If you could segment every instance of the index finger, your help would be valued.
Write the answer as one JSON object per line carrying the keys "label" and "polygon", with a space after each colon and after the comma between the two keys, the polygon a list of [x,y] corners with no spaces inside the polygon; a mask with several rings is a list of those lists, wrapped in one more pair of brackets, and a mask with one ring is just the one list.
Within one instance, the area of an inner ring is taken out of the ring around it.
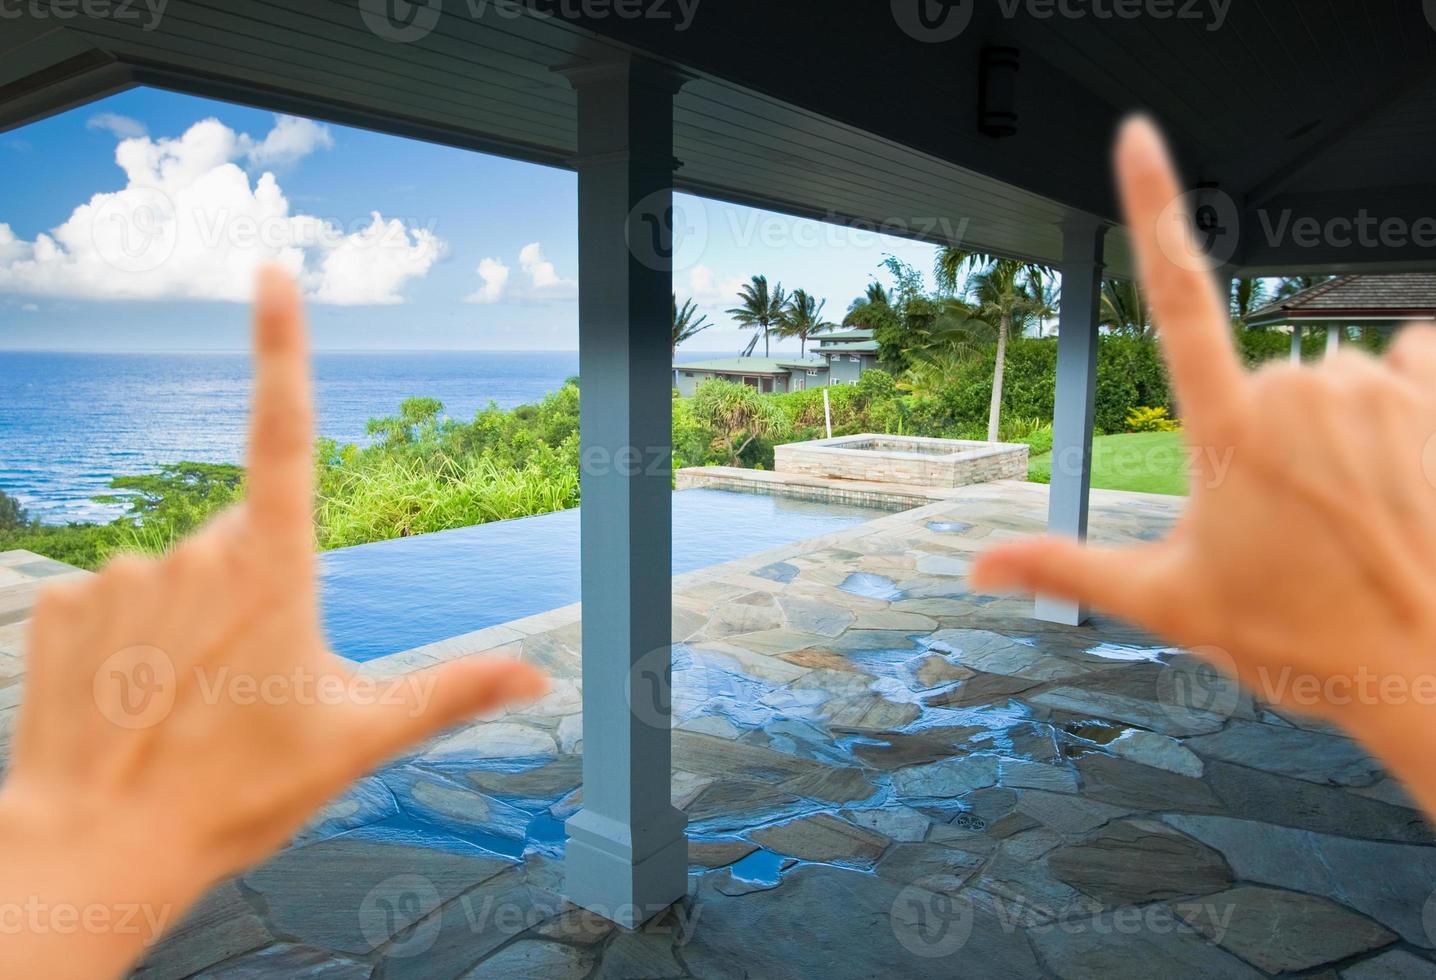
{"label": "index finger", "polygon": [[1181,413],[1190,428],[1198,429],[1217,415],[1246,381],[1232,343],[1229,308],[1222,299],[1209,272],[1174,260],[1174,255],[1200,255],[1184,205],[1180,203],[1183,193],[1162,136],[1150,121],[1138,117],[1124,125],[1117,148],[1117,170],[1121,194],[1138,261],[1140,280],[1147,290]]}
{"label": "index finger", "polygon": [[298,289],[291,277],[277,266],[264,267],[258,276],[254,315],[255,374],[247,473],[247,499],[251,516],[266,536],[283,547],[302,546],[306,554],[312,549],[313,423],[302,307]]}

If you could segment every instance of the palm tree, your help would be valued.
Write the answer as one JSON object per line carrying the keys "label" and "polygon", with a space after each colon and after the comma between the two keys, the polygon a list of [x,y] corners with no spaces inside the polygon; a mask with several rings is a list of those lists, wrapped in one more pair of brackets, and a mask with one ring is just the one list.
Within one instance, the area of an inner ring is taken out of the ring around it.
{"label": "palm tree", "polygon": [[1004,258],[988,253],[972,251],[952,246],[945,246],[939,251],[935,266],[935,279],[939,290],[951,294],[959,294],[965,292],[965,281],[969,274],[990,270],[998,266],[1014,267],[1018,273],[1030,276],[1046,274],[1046,269],[1037,263]]}
{"label": "palm tree", "polygon": [[793,292],[788,306],[778,326],[778,333],[781,338],[797,337],[800,341],[800,356],[806,356],[806,342],[811,335],[835,326],[822,320],[822,312],[826,304],[825,300],[820,302],[801,288]]}
{"label": "palm tree", "polygon": [[770,292],[767,276],[755,275],[749,284],[742,287],[739,294],[740,305],[727,311],[739,325],[759,331],[746,353],[751,352],[759,335],[764,339],[765,357],[769,356],[769,339],[771,332],[781,321],[788,306],[788,299],[780,283],[775,285]]}
{"label": "palm tree", "polygon": [[1232,291],[1231,302],[1232,319],[1238,327],[1245,329],[1247,319],[1253,311],[1264,305],[1268,297],[1268,290],[1266,285],[1261,279],[1241,278],[1236,280]]}
{"label": "palm tree", "polygon": [[1010,333],[1014,324],[1021,325],[1038,311],[1038,303],[1018,278],[1024,264],[1002,259],[971,277],[968,283],[968,291],[978,317],[997,327],[997,344],[988,427],[988,442],[996,442],[999,436],[1006,353]]}
{"label": "palm tree", "polygon": [[1029,314],[1036,322],[1039,337],[1043,336],[1042,329],[1044,322],[1058,316],[1060,311],[1060,290],[1053,277],[1045,272],[1029,271],[1026,281],[1026,290],[1032,299],[1033,307]]}
{"label": "palm tree", "polygon": [[1277,286],[1276,298],[1283,299],[1329,280],[1334,277],[1322,275],[1323,276],[1300,276],[1283,278]]}
{"label": "palm tree", "polygon": [[988,429],[988,441],[996,443],[999,433],[1007,344],[1012,325],[1025,323],[1028,318],[1038,313],[1039,303],[1018,278],[1024,275],[1030,280],[1046,273],[1039,264],[1004,258],[945,245],[940,251],[936,263],[935,275],[939,288],[949,293],[966,292],[974,301],[975,315],[997,327],[997,344]]}
{"label": "palm tree", "polygon": [[675,292],[672,304],[672,331],[671,352],[675,355],[679,345],[691,339],[698,334],[712,326],[708,321],[706,315],[698,315],[698,309],[692,299],[686,300],[681,309],[677,303]]}
{"label": "palm tree", "polygon": [[1153,331],[1149,308],[1138,284],[1132,280],[1121,281],[1106,279],[1101,283],[1099,318],[1099,324],[1114,332],[1127,334],[1140,338],[1150,337]]}
{"label": "palm tree", "polygon": [[877,281],[869,283],[864,295],[853,300],[849,306],[843,320],[843,326],[851,326],[872,327],[886,313],[891,312],[891,301],[887,290]]}

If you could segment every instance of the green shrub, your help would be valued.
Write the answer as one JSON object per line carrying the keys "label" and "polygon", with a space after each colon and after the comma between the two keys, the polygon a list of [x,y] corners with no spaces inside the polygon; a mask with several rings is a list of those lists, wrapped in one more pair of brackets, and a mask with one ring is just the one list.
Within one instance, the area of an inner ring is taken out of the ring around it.
{"label": "green shrub", "polygon": [[29,522],[28,515],[17,499],[0,490],[0,531],[12,530],[26,526]]}
{"label": "green shrub", "polygon": [[122,547],[123,528],[119,525],[76,523],[61,525],[31,524],[0,530],[0,551],[25,550],[84,569],[95,569]]}
{"label": "green shrub", "polygon": [[1127,431],[1135,433],[1144,432],[1167,432],[1178,431],[1181,427],[1177,421],[1170,418],[1165,407],[1139,407],[1132,410],[1126,419]]}
{"label": "green shrub", "polygon": [[1001,441],[1013,443],[1023,443],[1030,447],[1030,456],[1036,456],[1051,451],[1053,440],[1053,427],[1051,422],[1040,419],[1004,419],[1000,434]]}
{"label": "green shrub", "polygon": [[789,420],[773,396],[764,396],[751,386],[715,378],[699,384],[692,402],[693,417],[713,433],[711,447],[730,466],[751,465],[763,463],[771,467],[773,443],[784,440],[791,427]]}

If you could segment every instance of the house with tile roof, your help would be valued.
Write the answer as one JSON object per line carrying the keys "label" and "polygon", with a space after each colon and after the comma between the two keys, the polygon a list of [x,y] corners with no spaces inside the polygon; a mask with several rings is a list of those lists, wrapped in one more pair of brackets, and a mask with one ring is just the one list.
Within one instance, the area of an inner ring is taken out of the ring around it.
{"label": "house with tile roof", "polygon": [[740,357],[675,364],[676,386],[681,396],[691,396],[702,382],[715,377],[750,385],[765,393],[783,393],[836,384],[856,384],[864,371],[878,368],[878,346],[871,329],[849,328],[814,336],[817,348],[804,357]]}
{"label": "house with tile roof", "polygon": [[1379,274],[1338,276],[1268,304],[1253,312],[1246,320],[1248,328],[1287,327],[1292,333],[1292,360],[1300,360],[1302,333],[1309,327],[1325,328],[1328,356],[1338,348],[1343,333],[1350,328],[1394,329],[1407,321],[1436,319],[1436,273],[1412,274]]}

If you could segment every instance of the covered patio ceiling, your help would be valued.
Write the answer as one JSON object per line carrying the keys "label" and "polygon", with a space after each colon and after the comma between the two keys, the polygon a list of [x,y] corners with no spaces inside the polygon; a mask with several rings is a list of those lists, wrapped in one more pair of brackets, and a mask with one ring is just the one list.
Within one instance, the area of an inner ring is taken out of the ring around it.
{"label": "covered patio ceiling", "polygon": [[[1217,250],[1233,274],[1432,269],[1436,248],[1405,235],[1342,246],[1335,236],[1296,236],[1295,220],[1356,221],[1363,210],[1412,230],[1431,208],[1429,159],[1436,140],[1436,31],[1417,2],[1267,0],[1230,5],[1191,2],[1136,5],[1069,4],[1070,17],[1050,3],[945,5],[929,0],[845,4],[841,11],[750,0],[644,3],[448,0],[403,7],[414,19],[408,28],[385,17],[386,0],[315,0],[300,7],[256,0],[172,0],[156,20],[138,3],[126,15],[86,16],[83,3],[66,14],[6,19],[0,38],[0,130],[133,86],[149,85],[218,97],[564,167],[576,152],[576,96],[558,68],[623,49],[669,63],[693,77],[674,100],[675,187],[713,198],[1048,262],[1062,260],[1061,221],[1076,217],[1117,218],[1108,168],[1108,144],[1115,123],[1132,108],[1151,110],[1171,132],[1192,182],[1205,184],[1219,220]],[[1019,50],[1016,134],[1001,140],[978,129],[980,51],[998,44]],[[1108,275],[1132,273],[1125,236],[1113,233],[1105,250]],[[924,29],[915,14],[920,1],[936,16]]]}

